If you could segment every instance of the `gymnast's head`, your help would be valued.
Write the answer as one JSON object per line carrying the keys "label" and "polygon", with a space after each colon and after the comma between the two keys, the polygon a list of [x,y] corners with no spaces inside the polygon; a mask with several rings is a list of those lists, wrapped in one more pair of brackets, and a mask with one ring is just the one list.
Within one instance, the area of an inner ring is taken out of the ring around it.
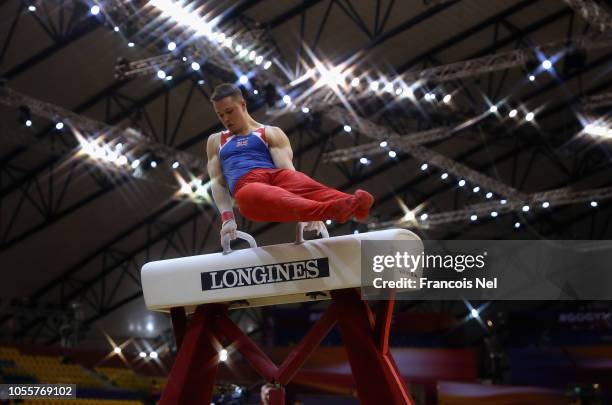
{"label": "gymnast's head", "polygon": [[222,124],[232,133],[241,134],[247,126],[248,121],[250,117],[246,107],[246,102],[239,87],[230,83],[224,83],[215,87],[214,91],[211,97],[211,101],[218,117]]}

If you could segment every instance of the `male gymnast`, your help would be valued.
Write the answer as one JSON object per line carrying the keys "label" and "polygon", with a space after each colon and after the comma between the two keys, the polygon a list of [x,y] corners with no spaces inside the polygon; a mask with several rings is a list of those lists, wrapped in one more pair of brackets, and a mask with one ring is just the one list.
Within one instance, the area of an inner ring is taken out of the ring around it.
{"label": "male gymnast", "polygon": [[374,201],[372,194],[358,189],[352,196],[319,183],[295,169],[292,162],[293,152],[287,135],[277,127],[260,124],[251,117],[240,89],[233,84],[223,83],[215,88],[211,98],[217,116],[227,130],[211,135],[207,142],[208,172],[210,177],[213,197],[222,217],[221,242],[226,233],[235,240],[237,227],[232,208],[232,195],[235,200],[241,214],[252,221],[285,222],[307,222],[305,230],[320,231],[323,226],[320,221],[328,219],[343,223],[354,217],[358,220],[365,220]]}

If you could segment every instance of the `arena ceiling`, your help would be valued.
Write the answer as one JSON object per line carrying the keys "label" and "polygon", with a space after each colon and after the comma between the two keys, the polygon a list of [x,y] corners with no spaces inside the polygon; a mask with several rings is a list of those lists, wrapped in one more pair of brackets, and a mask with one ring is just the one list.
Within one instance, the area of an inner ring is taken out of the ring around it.
{"label": "arena ceiling", "polygon": [[[194,167],[180,166],[182,179],[200,176],[205,186],[204,147],[207,136],[221,129],[208,99],[214,85],[248,76],[244,84],[250,109],[258,121],[282,127],[291,139],[297,168],[327,184],[349,192],[361,187],[373,193],[377,199],[371,224],[329,225],[333,235],[374,229],[414,215],[414,221],[401,223],[427,238],[504,239],[510,238],[605,239],[611,235],[611,213],[605,188],[610,186],[610,144],[605,135],[585,135],[586,124],[604,126],[609,108],[586,105],[587,97],[604,97],[611,86],[610,29],[597,23],[610,12],[612,2],[545,0],[371,1],[325,0],[183,1],[178,4],[196,9],[221,32],[236,36],[265,56],[262,65],[241,61],[233,50],[223,63],[188,50],[197,40],[179,23],[161,19],[151,1],[38,1],[2,0],[0,4],[0,75],[3,79],[0,108],[0,258],[3,337],[46,342],[58,340],[60,322],[54,318],[76,301],[82,303],[83,320],[95,341],[103,330],[114,336],[156,336],[169,325],[164,317],[147,313],[140,293],[139,268],[147,260],[219,251],[217,213],[206,201],[177,198],[178,183],[171,166],[177,156],[195,162]],[[448,160],[435,159],[417,149],[386,147],[362,156],[340,162],[327,161],[328,153],[389,138],[389,130],[404,137],[442,127],[448,135],[419,145]],[[349,75],[339,97],[316,109],[329,88],[318,89],[309,100],[300,97],[312,91],[315,81],[304,76],[317,60],[329,69],[341,65]],[[123,169],[87,157],[72,127],[87,140],[97,135],[115,149],[120,141],[135,149]],[[488,191],[507,187],[524,201],[535,193],[564,189],[544,210],[538,200],[492,217],[488,206],[477,205],[510,197],[498,192],[487,198]],[[255,235],[260,245],[290,241],[294,233],[293,224],[260,224],[242,221],[239,226]],[[528,62],[503,64],[491,58],[488,71],[457,63],[522,50],[535,54]],[[380,125],[376,131],[343,130],[357,116]],[[345,109],[346,120],[329,118],[332,105]],[[595,3],[602,14],[586,18],[581,10]],[[295,110],[288,110],[280,97],[290,94]],[[269,108],[270,82],[279,96]],[[413,82],[404,79],[427,69],[428,74]],[[116,77],[119,58],[124,58],[122,76]],[[121,138],[127,127],[141,134]],[[142,166],[133,170],[129,163],[142,158]],[[535,48],[553,42],[562,48]],[[351,78],[360,77],[357,88],[349,85]],[[144,168],[155,158],[159,168]],[[202,65],[196,72],[190,66],[194,60]],[[100,6],[100,12],[92,16],[91,6]],[[268,70],[262,70],[266,60],[274,62]],[[142,61],[139,69],[128,62]],[[178,48],[167,50],[173,40]]]}

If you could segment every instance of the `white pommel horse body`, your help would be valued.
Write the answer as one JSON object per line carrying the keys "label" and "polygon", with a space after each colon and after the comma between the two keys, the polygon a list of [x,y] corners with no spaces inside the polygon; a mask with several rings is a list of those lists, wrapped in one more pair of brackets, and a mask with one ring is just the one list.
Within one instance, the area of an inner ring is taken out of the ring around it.
{"label": "white pommel horse body", "polygon": [[[160,402],[161,405],[210,404],[218,366],[218,356],[225,340],[229,341],[261,376],[276,387],[270,391],[270,404],[284,405],[284,388],[298,372],[309,356],[337,323],[340,329],[360,401],[364,404],[414,404],[389,350],[388,339],[394,300],[379,301],[374,315],[367,303],[361,299],[358,288],[362,286],[361,271],[361,240],[420,240],[418,236],[408,230],[394,229],[303,241],[302,229],[298,227],[297,242],[259,247],[251,236],[240,232],[240,237],[248,240],[252,248],[233,251],[229,250],[229,240],[224,243],[225,252],[145,263],[141,271],[142,287],[146,305],[150,310],[170,312],[177,344],[178,353]],[[311,301],[331,298],[332,303],[280,366],[276,366],[269,358],[227,315],[228,309]],[[187,313],[194,314],[187,323]]]}

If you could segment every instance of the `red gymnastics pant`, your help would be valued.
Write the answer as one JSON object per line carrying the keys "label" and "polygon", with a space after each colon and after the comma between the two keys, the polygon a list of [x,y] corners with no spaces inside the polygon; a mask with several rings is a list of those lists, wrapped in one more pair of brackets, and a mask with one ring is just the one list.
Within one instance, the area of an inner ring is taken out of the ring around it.
{"label": "red gymnastics pant", "polygon": [[345,222],[353,216],[359,202],[355,196],[341,192],[317,182],[302,172],[286,169],[268,169],[258,168],[250,171],[240,178],[234,189],[234,197],[242,215],[253,221],[280,222],[319,221],[327,219],[332,219],[338,222]]}

